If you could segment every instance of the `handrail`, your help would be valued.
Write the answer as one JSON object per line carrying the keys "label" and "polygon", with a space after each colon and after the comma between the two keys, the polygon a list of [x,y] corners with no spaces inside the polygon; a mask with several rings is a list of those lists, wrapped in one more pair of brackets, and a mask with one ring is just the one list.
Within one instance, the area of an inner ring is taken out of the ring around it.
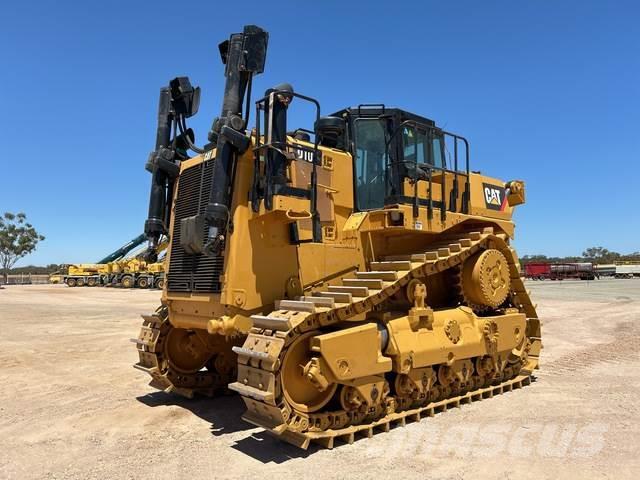
{"label": "handrail", "polygon": [[[313,152],[312,163],[310,201],[313,229],[313,241],[317,243],[322,242],[319,215],[317,207],[317,166],[319,162],[319,135],[315,134],[313,149],[297,144],[293,145],[286,142],[268,142],[270,125],[265,125],[265,143],[261,143],[262,136],[261,131],[260,111],[266,111],[268,103],[272,103],[276,95],[280,94],[300,99],[312,103],[315,107],[316,126],[320,118],[320,103],[314,98],[286,90],[272,90],[268,94],[256,101],[256,145],[253,150],[255,155],[254,160],[254,180],[251,193],[252,207],[254,211],[258,211],[260,199],[258,192],[259,176],[259,159],[261,151],[271,149],[277,150],[283,153],[281,149],[296,148]],[[265,154],[265,167],[267,186],[269,190],[271,180],[268,156]]]}
{"label": "handrail", "polygon": [[[441,183],[441,193],[442,199],[440,208],[442,221],[446,220],[446,174],[451,172],[454,176],[450,207],[452,211],[457,211],[458,185],[458,175],[465,175],[465,190],[463,194],[461,209],[462,213],[468,213],[468,209],[470,190],[470,166],[469,143],[466,138],[444,130],[438,127],[409,119],[404,121],[399,124],[386,142],[387,168],[398,165],[411,166],[414,172],[413,179],[416,183],[421,180],[418,177],[418,157],[417,153],[418,133],[421,129],[428,135],[429,147],[426,153],[430,158],[433,154],[432,149],[433,131],[442,136],[441,154],[444,166],[437,166],[431,161],[420,168],[428,173],[428,219],[432,218],[433,201],[432,196],[432,181],[433,171],[440,171],[444,174]],[[403,156],[402,160],[390,161],[389,148],[393,139],[405,126],[414,129],[414,148],[415,160],[404,160],[404,144],[402,148]],[[454,161],[453,170],[446,168],[446,159],[444,155],[447,136],[453,139],[454,149]],[[465,171],[460,171],[458,163],[458,141],[465,143]],[[417,186],[414,190],[414,197],[418,195]],[[414,198],[414,212],[418,200]]]}

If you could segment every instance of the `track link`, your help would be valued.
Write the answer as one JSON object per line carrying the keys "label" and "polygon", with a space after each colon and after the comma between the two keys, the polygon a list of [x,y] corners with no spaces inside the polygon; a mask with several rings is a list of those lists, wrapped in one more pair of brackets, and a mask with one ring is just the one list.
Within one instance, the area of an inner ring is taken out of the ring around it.
{"label": "track link", "polygon": [[142,315],[143,323],[138,338],[131,341],[136,344],[139,357],[139,362],[133,366],[151,376],[150,386],[168,393],[174,393],[189,398],[193,398],[195,394],[213,396],[216,392],[225,390],[233,375],[222,375],[212,370],[204,370],[189,374],[179,372],[170,365],[165,353],[165,344],[169,331],[173,328],[169,321],[167,307],[161,305],[153,315]]}
{"label": "track link", "polygon": [[[341,286],[332,286],[326,291],[292,300],[276,301],[276,309],[268,315],[256,315],[252,317],[254,325],[243,347],[233,347],[238,357],[238,381],[228,386],[243,397],[248,410],[243,417],[247,421],[263,428],[288,442],[305,449],[312,441],[331,449],[336,438],[352,443],[357,433],[369,437],[378,430],[387,431],[391,425],[404,423],[473,401],[485,398],[529,384],[532,371],[538,367],[541,344],[540,322],[535,309],[520,277],[516,253],[509,247],[506,234],[495,234],[490,226],[481,232],[472,232],[448,237],[419,254],[389,256],[382,261],[372,262],[368,271],[357,272],[355,279],[344,279]],[[292,342],[307,332],[338,324],[353,316],[373,309],[407,285],[411,279],[424,277],[458,267],[468,258],[482,249],[498,249],[507,259],[511,284],[510,303],[527,316],[527,345],[522,363],[501,373],[492,379],[474,378],[476,388],[463,392],[446,391],[440,397],[416,408],[410,408],[399,411],[392,409],[375,413],[374,418],[343,411],[303,414],[297,412],[285,401],[280,374],[281,361]]]}

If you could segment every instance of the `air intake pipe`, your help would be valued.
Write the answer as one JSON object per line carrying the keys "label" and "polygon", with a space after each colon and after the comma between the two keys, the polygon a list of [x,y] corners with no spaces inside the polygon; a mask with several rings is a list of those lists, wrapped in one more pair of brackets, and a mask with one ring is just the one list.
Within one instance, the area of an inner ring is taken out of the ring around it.
{"label": "air intake pipe", "polygon": [[[231,35],[230,39],[219,45],[222,60],[226,67],[225,71],[226,81],[221,115],[215,122],[210,137],[216,141],[216,154],[212,177],[210,197],[205,213],[205,217],[209,228],[205,251],[207,255],[215,256],[219,255],[224,245],[230,221],[231,191],[231,180],[237,153],[245,151],[249,144],[249,139],[244,133],[248,117],[252,75],[262,73],[265,64],[268,38],[268,33],[255,25],[244,26],[243,32]],[[247,106],[244,118],[242,112],[245,93],[247,97]]]}

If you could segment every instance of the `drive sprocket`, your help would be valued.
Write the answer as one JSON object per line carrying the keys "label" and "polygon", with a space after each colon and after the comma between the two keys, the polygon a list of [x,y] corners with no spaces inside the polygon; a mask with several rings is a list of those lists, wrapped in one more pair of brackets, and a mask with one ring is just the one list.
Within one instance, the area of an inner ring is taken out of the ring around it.
{"label": "drive sprocket", "polygon": [[487,249],[466,260],[461,268],[460,277],[460,289],[465,303],[478,312],[499,307],[507,299],[511,286],[508,263],[503,253],[495,249]]}

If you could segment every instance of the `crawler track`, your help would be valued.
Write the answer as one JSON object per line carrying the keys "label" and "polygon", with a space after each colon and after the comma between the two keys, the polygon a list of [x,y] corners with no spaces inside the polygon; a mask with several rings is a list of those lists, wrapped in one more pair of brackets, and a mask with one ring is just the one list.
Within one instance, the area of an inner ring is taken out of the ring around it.
{"label": "crawler track", "polygon": [[[265,316],[259,315],[253,316],[254,326],[243,346],[233,348],[238,355],[238,381],[229,386],[241,394],[247,407],[244,419],[277,435],[284,440],[306,449],[312,441],[331,449],[336,438],[352,442],[357,434],[368,436],[379,430],[387,431],[391,424],[403,424],[451,407],[487,397],[529,384],[532,371],[537,368],[541,345],[540,322],[519,275],[516,253],[508,246],[506,234],[493,234],[491,227],[481,232],[473,232],[445,238],[426,252],[388,258],[384,261],[371,263],[371,270],[358,272],[355,279],[343,279],[341,286],[329,287],[329,291],[310,296],[276,302],[276,310]],[[496,249],[503,253],[508,262],[511,284],[510,303],[527,317],[527,338],[529,342],[519,361],[488,378],[475,374],[470,383],[473,387],[457,392],[443,386],[438,396],[414,408],[399,409],[392,407],[403,403],[391,395],[386,408],[366,414],[336,410],[306,414],[294,410],[287,401],[282,384],[281,366],[288,348],[295,340],[306,333],[338,324],[358,314],[372,310],[404,287],[414,278],[421,278],[461,266],[465,259],[485,249]]]}
{"label": "crawler track", "polygon": [[171,366],[166,356],[165,344],[168,334],[172,327],[169,322],[167,308],[162,306],[152,315],[143,315],[143,323],[138,338],[131,340],[136,343],[140,361],[134,367],[149,374],[152,378],[150,386],[169,393],[175,393],[191,399],[195,394],[213,396],[216,392],[225,390],[229,382],[233,378],[233,374],[223,375],[208,369],[189,374],[181,373]]}

